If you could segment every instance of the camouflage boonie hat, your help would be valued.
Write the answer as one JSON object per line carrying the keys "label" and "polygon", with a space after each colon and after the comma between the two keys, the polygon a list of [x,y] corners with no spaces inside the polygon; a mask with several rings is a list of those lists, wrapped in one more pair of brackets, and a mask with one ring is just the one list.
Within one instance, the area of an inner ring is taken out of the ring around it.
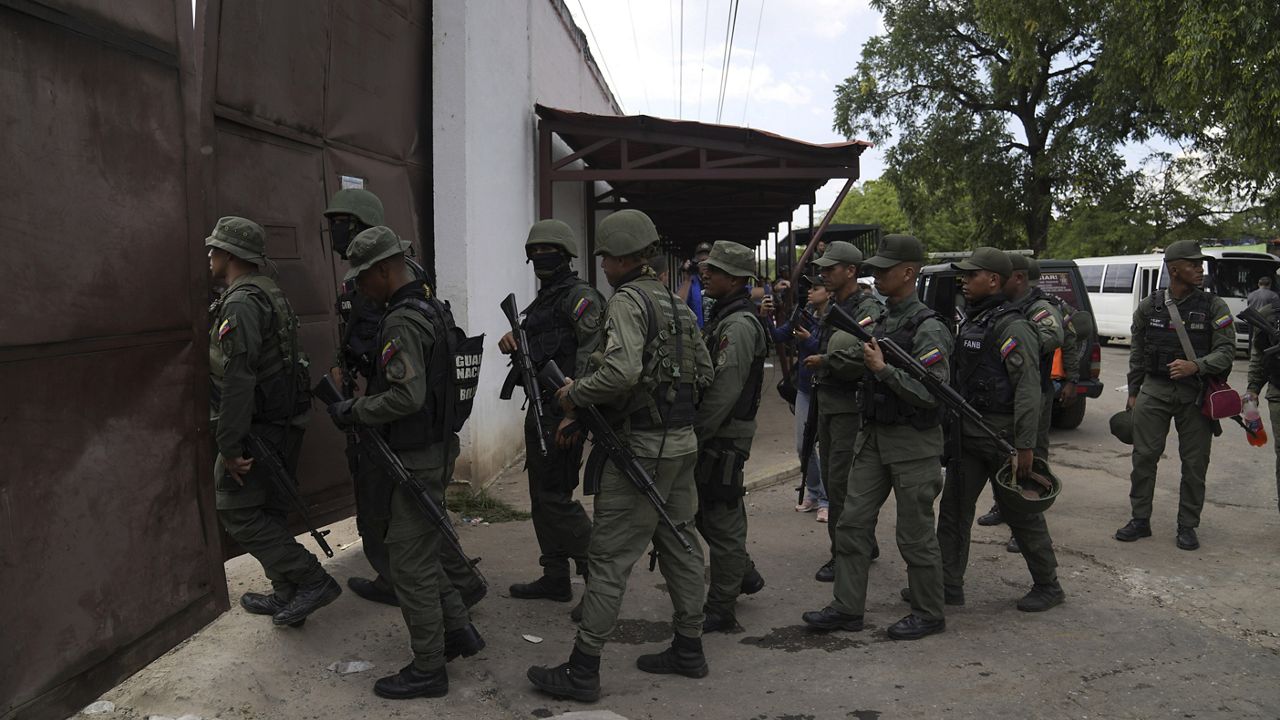
{"label": "camouflage boonie hat", "polygon": [[352,281],[363,272],[382,260],[407,251],[410,247],[410,242],[401,239],[387,226],[377,226],[363,231],[354,238],[348,248],[347,257],[351,267],[344,277],[344,281]]}
{"label": "camouflage boonie hat", "polygon": [[828,244],[822,256],[812,263],[821,268],[829,267],[841,263],[852,265],[860,265],[863,261],[863,254],[852,244],[845,241],[835,241]]}
{"label": "camouflage boonie hat", "polygon": [[243,217],[225,216],[218,220],[211,235],[206,238],[205,247],[217,247],[249,263],[260,264],[265,257],[265,231],[260,225]]}
{"label": "camouflage boonie hat", "polygon": [[603,255],[617,257],[638,253],[658,241],[659,237],[656,227],[647,214],[633,209],[626,209],[613,213],[602,220],[597,229],[598,246],[595,255]]}
{"label": "camouflage boonie hat", "polygon": [[370,227],[385,225],[384,209],[381,200],[373,193],[367,190],[355,188],[348,188],[337,191],[332,198],[329,206],[322,214],[327,217],[339,214],[347,214],[355,216],[364,224]]}
{"label": "camouflage boonie hat", "polygon": [[578,244],[573,232],[569,226],[562,221],[554,219],[540,220],[531,227],[525,245],[526,249],[533,245],[547,245],[557,247],[572,257],[578,257]]}
{"label": "camouflage boonie hat", "polygon": [[716,268],[732,276],[753,278],[757,275],[756,260],[753,251],[739,243],[728,241],[716,241],[712,247],[708,258],[702,264]]}

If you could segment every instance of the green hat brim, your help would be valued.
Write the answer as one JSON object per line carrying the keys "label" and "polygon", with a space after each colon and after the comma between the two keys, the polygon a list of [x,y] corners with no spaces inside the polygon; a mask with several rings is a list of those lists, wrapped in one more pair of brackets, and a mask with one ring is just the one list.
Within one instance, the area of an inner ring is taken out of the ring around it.
{"label": "green hat brim", "polygon": [[813,264],[819,267],[830,267],[841,263],[841,261],[824,256],[813,261]]}
{"label": "green hat brim", "polygon": [[874,268],[883,269],[891,268],[906,261],[887,257],[880,255],[875,255],[863,261],[863,265],[869,266]]}
{"label": "green hat brim", "polygon": [[1179,260],[1197,260],[1204,261],[1212,259],[1212,257],[1201,252],[1200,254],[1171,258],[1164,261],[1167,263]]}
{"label": "green hat brim", "polygon": [[753,269],[737,268],[709,258],[702,263],[716,268],[731,276],[753,278],[757,276]]}
{"label": "green hat brim", "polygon": [[968,260],[963,260],[963,261],[952,263],[952,268],[961,271],[974,271],[985,270],[988,268],[984,268]]}
{"label": "green hat brim", "polygon": [[242,260],[255,264],[261,264],[264,258],[261,254],[256,254],[246,249],[226,242],[211,236],[206,238],[205,247],[214,247],[225,251]]}
{"label": "green hat brim", "polygon": [[344,276],[344,282],[349,282],[357,278],[360,274],[379,262],[395,255],[403,253],[410,247],[410,242],[402,240],[398,245],[387,249],[357,266],[350,268]]}

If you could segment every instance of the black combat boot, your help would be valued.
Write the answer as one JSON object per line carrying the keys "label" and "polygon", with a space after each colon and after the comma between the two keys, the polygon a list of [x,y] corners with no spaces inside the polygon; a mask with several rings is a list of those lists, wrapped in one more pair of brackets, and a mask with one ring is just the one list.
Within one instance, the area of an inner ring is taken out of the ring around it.
{"label": "black combat boot", "polygon": [[465,627],[455,630],[445,632],[444,643],[444,653],[447,662],[459,657],[470,657],[481,651],[487,645],[473,624],[469,624]]}
{"label": "black combat boot", "polygon": [[[273,593],[269,595],[249,592],[242,595],[240,601],[241,607],[252,614],[273,615],[286,607],[289,603]],[[290,624],[289,627],[300,627],[305,623],[306,617]]]}
{"label": "black combat boot", "polygon": [[513,599],[547,599],[560,602],[568,602],[572,600],[573,596],[570,580],[567,576],[554,578],[544,575],[534,582],[528,583],[518,583],[510,586],[510,594]]}
{"label": "black combat boot", "polygon": [[600,658],[583,652],[575,645],[568,662],[555,667],[535,666],[528,668],[527,677],[534,686],[543,692],[556,698],[567,698],[585,702],[595,702],[599,697],[600,687],[599,670]]}
{"label": "black combat boot", "polygon": [[977,524],[981,526],[995,526],[1004,523],[999,506],[995,503],[988,512],[977,519]]}
{"label": "black combat boot", "polygon": [[1177,547],[1184,550],[1197,550],[1200,546],[1195,528],[1179,525],[1177,529],[1176,540]]}
{"label": "black combat boot", "polygon": [[1020,545],[1016,538],[1011,536],[1009,540],[1006,545],[1006,551],[1010,553],[1021,553]]}
{"label": "black combat boot", "polygon": [[445,696],[448,692],[448,676],[444,666],[432,671],[422,671],[415,668],[412,663],[396,674],[379,679],[374,686],[374,693],[380,697],[390,699],[407,699],[421,697],[433,698]]}
{"label": "black combat boot", "polygon": [[765,580],[756,568],[753,567],[744,574],[740,589],[741,594],[752,595],[762,590],[765,586]]}
{"label": "black combat boot", "polygon": [[677,674],[692,678],[703,678],[709,673],[709,668],[704,656],[701,638],[689,638],[676,633],[670,647],[659,653],[642,655],[635,660],[637,668],[645,672],[655,674]]}
{"label": "black combat boot", "polygon": [[[959,606],[963,606],[965,602],[964,592],[962,587],[944,585],[944,602],[946,605]],[[902,588],[900,595],[903,601],[910,603],[912,602],[912,596],[909,588]]]}
{"label": "black combat boot", "polygon": [[370,601],[398,607],[399,601],[390,583],[380,576],[372,580],[359,577],[348,578],[347,585],[357,596]]}
{"label": "black combat boot", "polygon": [[1065,593],[1056,580],[1051,583],[1034,583],[1030,591],[1017,603],[1017,609],[1026,612],[1042,612],[1061,604],[1065,599]]}
{"label": "black combat boot", "polygon": [[704,606],[704,612],[703,633],[718,632],[730,632],[738,627],[734,614],[729,612],[717,611]]}
{"label": "black combat boot", "polygon": [[899,620],[887,629],[888,636],[895,640],[916,640],[932,634],[939,633],[945,630],[945,619],[930,620],[917,616],[913,613]]}
{"label": "black combat boot", "polygon": [[815,574],[815,579],[820,582],[834,582],[835,577],[834,564],[834,558],[832,558],[820,568]]}
{"label": "black combat boot", "polygon": [[802,614],[802,619],[805,624],[812,628],[825,631],[842,630],[855,632],[863,630],[864,625],[863,616],[844,613],[828,606],[819,611],[808,611]]}
{"label": "black combat boot", "polygon": [[293,626],[300,621],[304,620],[311,614],[320,608],[330,603],[342,593],[341,588],[331,575],[326,574],[322,579],[310,585],[298,588],[291,602],[272,617],[272,623],[278,626],[288,625]]}
{"label": "black combat boot", "polygon": [[1133,518],[1123,527],[1116,531],[1115,535],[1115,539],[1123,542],[1132,542],[1145,537],[1150,537],[1152,534],[1149,519],[1145,519]]}

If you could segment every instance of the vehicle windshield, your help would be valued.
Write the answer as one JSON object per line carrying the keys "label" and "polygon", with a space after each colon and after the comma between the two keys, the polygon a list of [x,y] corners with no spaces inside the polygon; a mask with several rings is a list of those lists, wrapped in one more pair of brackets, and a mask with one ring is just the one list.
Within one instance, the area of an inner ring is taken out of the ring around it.
{"label": "vehicle windshield", "polygon": [[1258,288],[1257,282],[1259,278],[1272,275],[1280,265],[1280,261],[1261,259],[1210,259],[1206,282],[1207,288],[1220,297],[1246,299],[1249,293]]}

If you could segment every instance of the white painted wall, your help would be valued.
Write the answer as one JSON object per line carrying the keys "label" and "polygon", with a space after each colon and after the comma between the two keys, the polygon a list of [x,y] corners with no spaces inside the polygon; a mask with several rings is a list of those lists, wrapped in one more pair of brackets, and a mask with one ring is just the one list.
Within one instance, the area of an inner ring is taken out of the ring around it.
{"label": "white painted wall", "polygon": [[[537,142],[535,103],[596,113],[619,112],[597,69],[586,61],[569,13],[562,0],[516,0],[469,2],[438,0],[433,3],[433,116],[435,239],[439,294],[452,303],[457,322],[471,334],[486,333],[486,351],[473,413],[463,436],[456,477],[479,483],[487,481],[523,449],[520,390],[511,402],[497,399],[507,360],[496,350],[497,339],[509,329],[497,305],[507,293],[514,292],[521,307],[532,301],[537,283],[524,258],[523,245],[528,229],[537,218],[536,150]],[[566,185],[556,189],[555,216],[571,225],[582,241],[584,230],[583,192],[580,186]],[[561,144],[558,155],[568,154]]]}

